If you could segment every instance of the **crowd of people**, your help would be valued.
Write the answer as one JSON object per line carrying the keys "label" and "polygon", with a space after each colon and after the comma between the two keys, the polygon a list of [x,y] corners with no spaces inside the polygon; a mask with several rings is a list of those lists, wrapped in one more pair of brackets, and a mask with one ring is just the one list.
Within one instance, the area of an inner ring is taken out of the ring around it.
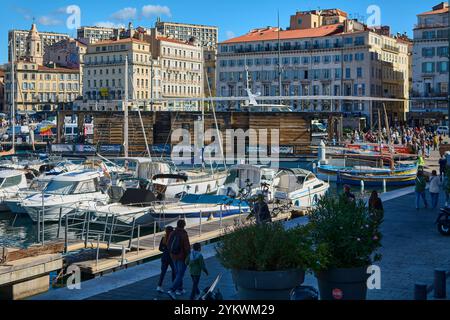
{"label": "crowd of people", "polygon": [[412,152],[420,155],[424,157],[429,157],[432,150],[437,150],[444,139],[445,135],[439,134],[429,128],[419,127],[412,128],[404,126],[399,126],[397,127],[393,127],[388,130],[384,127],[382,130],[372,131],[370,130],[365,132],[357,130],[353,131],[350,138],[351,143],[361,142],[372,143],[380,143],[387,144],[402,145],[410,147]]}

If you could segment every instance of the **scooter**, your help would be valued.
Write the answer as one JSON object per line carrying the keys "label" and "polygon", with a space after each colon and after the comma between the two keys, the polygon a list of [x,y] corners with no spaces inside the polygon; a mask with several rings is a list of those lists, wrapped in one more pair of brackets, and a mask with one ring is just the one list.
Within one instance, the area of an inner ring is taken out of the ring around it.
{"label": "scooter", "polygon": [[445,208],[441,208],[439,217],[437,218],[436,223],[437,224],[439,233],[440,233],[445,236],[450,236],[450,207],[443,207]]}

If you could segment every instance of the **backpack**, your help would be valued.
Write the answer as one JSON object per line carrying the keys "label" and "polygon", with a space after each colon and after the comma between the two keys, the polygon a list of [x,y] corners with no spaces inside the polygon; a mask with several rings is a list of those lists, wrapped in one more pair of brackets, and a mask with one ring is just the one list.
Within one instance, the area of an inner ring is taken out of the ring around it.
{"label": "backpack", "polygon": [[181,253],[181,234],[178,232],[174,232],[170,246],[170,251],[169,249],[170,254],[177,255]]}

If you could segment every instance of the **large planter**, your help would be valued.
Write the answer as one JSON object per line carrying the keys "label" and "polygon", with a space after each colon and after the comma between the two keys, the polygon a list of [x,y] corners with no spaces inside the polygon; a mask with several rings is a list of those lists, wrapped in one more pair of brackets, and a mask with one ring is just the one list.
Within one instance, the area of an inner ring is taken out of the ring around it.
{"label": "large planter", "polygon": [[331,269],[325,272],[321,272],[316,274],[318,281],[319,289],[321,300],[366,300],[367,292],[367,282],[369,275],[366,267],[362,268],[338,269]]}
{"label": "large planter", "polygon": [[239,300],[289,300],[291,290],[304,282],[305,272],[302,270],[297,270],[275,271],[264,272],[240,270],[232,270],[232,277],[236,286]]}

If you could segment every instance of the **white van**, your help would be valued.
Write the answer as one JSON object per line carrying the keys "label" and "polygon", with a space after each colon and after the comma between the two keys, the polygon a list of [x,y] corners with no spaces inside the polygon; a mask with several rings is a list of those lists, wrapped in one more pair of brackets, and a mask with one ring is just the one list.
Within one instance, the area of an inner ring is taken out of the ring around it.
{"label": "white van", "polygon": [[449,127],[447,126],[439,126],[437,130],[437,134],[449,135]]}

